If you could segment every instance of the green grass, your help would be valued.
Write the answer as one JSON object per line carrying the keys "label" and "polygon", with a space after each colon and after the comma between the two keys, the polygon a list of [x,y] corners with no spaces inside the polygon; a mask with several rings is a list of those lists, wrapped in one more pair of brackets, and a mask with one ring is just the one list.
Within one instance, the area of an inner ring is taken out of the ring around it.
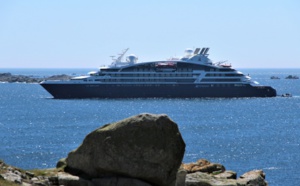
{"label": "green grass", "polygon": [[20,186],[20,184],[15,184],[17,183],[7,181],[0,178],[0,185],[3,186]]}
{"label": "green grass", "polygon": [[29,172],[34,173],[35,177],[40,176],[53,176],[58,174],[58,172],[62,172],[62,169],[58,169],[54,168],[52,169],[39,169],[29,170]]}

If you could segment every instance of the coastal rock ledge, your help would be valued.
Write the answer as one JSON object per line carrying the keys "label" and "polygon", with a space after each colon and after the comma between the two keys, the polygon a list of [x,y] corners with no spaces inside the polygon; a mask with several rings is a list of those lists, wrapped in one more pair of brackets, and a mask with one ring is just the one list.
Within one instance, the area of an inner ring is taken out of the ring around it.
{"label": "coastal rock ledge", "polygon": [[216,163],[212,163],[204,159],[199,159],[197,162],[184,164],[181,163],[184,155],[185,145],[177,125],[167,115],[141,114],[114,123],[105,125],[88,134],[81,145],[76,149],[68,154],[67,158],[64,158],[58,161],[56,168],[39,170],[26,171],[7,165],[0,159],[0,186],[16,186],[20,185],[25,186],[129,186],[269,186],[265,180],[265,173],[261,170],[256,170],[248,172],[238,178],[235,172],[227,170],[223,165]]}

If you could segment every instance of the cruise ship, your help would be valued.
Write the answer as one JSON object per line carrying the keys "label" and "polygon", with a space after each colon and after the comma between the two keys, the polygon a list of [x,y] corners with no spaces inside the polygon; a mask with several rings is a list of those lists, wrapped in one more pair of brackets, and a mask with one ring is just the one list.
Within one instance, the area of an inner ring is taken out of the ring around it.
{"label": "cruise ship", "polygon": [[237,97],[272,97],[276,96],[276,90],[269,86],[263,86],[254,81],[248,76],[232,68],[231,65],[224,62],[219,62],[213,63],[208,57],[209,48],[186,49],[183,57],[177,58],[173,58],[161,61],[139,62],[137,56],[132,54],[127,56],[125,61],[122,60],[129,48],[125,49],[117,58],[112,57],[113,61],[111,65],[105,67],[101,67],[98,71],[92,72],[85,76],[74,77],[69,80],[49,80],[41,82],[40,85],[44,88],[55,98],[61,99],[78,98],[196,98],[209,97],[213,98],[218,97],[228,98]]}

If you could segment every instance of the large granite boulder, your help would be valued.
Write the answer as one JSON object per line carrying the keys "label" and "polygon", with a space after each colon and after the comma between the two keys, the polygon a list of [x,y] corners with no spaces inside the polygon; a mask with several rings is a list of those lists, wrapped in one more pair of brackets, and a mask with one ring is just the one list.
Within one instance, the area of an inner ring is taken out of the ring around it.
{"label": "large granite boulder", "polygon": [[141,114],[114,123],[105,125],[87,135],[82,144],[75,150],[70,152],[66,160],[67,165],[65,171],[75,175],[90,179],[98,178],[119,176],[135,178],[145,181],[151,184],[164,186],[175,185],[176,175],[182,161],[185,149],[185,144],[182,138],[177,125],[166,115]]}

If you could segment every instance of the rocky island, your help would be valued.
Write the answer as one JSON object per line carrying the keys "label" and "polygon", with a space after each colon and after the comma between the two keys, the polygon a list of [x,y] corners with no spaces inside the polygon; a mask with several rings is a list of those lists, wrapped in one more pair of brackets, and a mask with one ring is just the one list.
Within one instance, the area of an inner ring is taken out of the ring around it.
{"label": "rocky island", "polygon": [[21,75],[14,75],[10,73],[0,73],[0,82],[17,83],[15,82],[22,83],[40,83],[41,81],[48,80],[68,80],[72,77],[64,74],[60,75],[56,75],[48,77],[37,77]]}
{"label": "rocky island", "polygon": [[67,157],[58,161],[56,168],[43,170],[26,171],[7,165],[3,162],[0,162],[0,185],[17,185],[32,186],[36,185],[47,186],[152,186],[258,186],[267,186],[268,184],[265,179],[265,173],[261,170],[254,170],[246,173],[237,178],[237,174],[234,171],[228,170],[222,165],[217,163],[212,163],[204,159],[199,159],[197,162],[184,164],[182,162],[185,151],[185,143],[182,137],[177,124],[166,115],[162,114],[141,114],[113,123],[104,125],[88,134],[78,148],[70,152]]}

